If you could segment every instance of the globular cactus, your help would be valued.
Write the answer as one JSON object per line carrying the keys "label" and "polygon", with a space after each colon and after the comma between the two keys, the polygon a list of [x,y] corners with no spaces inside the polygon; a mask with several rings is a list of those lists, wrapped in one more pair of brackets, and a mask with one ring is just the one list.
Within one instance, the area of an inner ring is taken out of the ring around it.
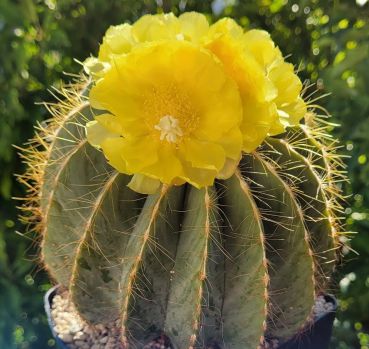
{"label": "globular cactus", "polygon": [[209,347],[212,342],[225,349],[256,348],[267,338],[277,338],[282,341],[301,331],[312,321],[312,308],[317,295],[328,290],[342,239],[339,219],[341,195],[338,183],[345,179],[341,159],[336,153],[336,142],[325,133],[331,125],[315,115],[313,101],[307,106],[301,95],[302,83],[266,32],[258,30],[245,31],[233,20],[225,18],[211,25],[205,16],[197,13],[185,13],[178,17],[172,14],[144,16],[132,25],[124,24],[109,28],[104,38],[97,57],[89,57],[83,65],[88,77],[63,92],[60,104],[48,106],[54,117],[40,127],[35,140],[23,154],[30,170],[19,179],[28,185],[30,192],[24,209],[42,237],[41,259],[52,278],[69,291],[69,296],[83,319],[91,323],[116,323],[120,327],[122,347],[143,347],[152,337],[165,333],[176,349]]}
{"label": "globular cactus", "polygon": [[177,349],[201,348],[215,341],[223,349],[257,348],[264,337],[286,339],[304,329],[312,319],[311,312],[316,296],[332,287],[330,279],[342,241],[339,216],[341,196],[338,183],[345,178],[340,157],[335,153],[336,143],[325,132],[330,125],[310,110],[303,124],[289,129],[281,135],[267,138],[253,153],[244,154],[236,173],[227,180],[216,180],[214,186],[198,189],[188,184],[177,186],[164,185],[153,195],[138,194],[127,187],[131,176],[120,173],[110,166],[102,153],[86,141],[84,126],[93,116],[87,97],[89,81],[85,81],[81,86],[63,90],[65,97],[59,104],[48,106],[54,116],[47,124],[40,125],[36,138],[22,154],[30,169],[19,179],[29,187],[29,196],[23,208],[26,217],[42,235],[41,259],[53,280],[69,290],[70,298],[83,318],[91,323],[106,323],[119,319],[122,342],[140,348],[152,337],[164,332]]}

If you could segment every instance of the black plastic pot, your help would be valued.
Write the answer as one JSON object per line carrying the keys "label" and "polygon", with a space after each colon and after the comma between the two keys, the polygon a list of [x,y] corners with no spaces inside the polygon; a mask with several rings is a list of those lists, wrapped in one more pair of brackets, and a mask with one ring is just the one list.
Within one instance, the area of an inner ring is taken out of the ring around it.
{"label": "black plastic pot", "polygon": [[282,345],[277,348],[280,349],[328,349],[331,338],[332,333],[333,323],[335,318],[337,307],[337,302],[334,296],[328,295],[324,295],[326,301],[333,304],[333,311],[325,314],[321,316],[316,319],[312,326],[308,327],[305,331],[297,335]]}
{"label": "black plastic pot", "polygon": [[[333,324],[335,317],[337,306],[337,301],[332,295],[325,295],[326,300],[334,305],[332,312],[323,315],[317,318],[313,324],[303,332],[297,335],[288,341],[278,347],[278,349],[328,349],[332,333]],[[55,286],[47,292],[44,298],[44,305],[49,325],[57,345],[61,349],[68,349],[67,345],[60,339],[54,329],[54,322],[51,313],[51,309],[52,299],[56,294],[59,286]]]}

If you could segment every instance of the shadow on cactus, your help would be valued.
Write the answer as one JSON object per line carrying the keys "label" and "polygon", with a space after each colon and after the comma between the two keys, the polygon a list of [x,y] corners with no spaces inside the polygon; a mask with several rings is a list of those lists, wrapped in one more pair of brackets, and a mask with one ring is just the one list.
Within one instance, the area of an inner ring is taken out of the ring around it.
{"label": "shadow on cactus", "polygon": [[114,347],[142,347],[159,335],[167,335],[175,349],[202,348],[214,343],[221,348],[258,348],[268,339],[278,339],[280,344],[298,332],[302,335],[313,319],[312,310],[317,296],[332,289],[331,277],[344,239],[340,221],[342,196],[339,183],[346,180],[341,159],[336,153],[337,143],[327,132],[332,126],[313,101],[303,102],[302,85],[291,64],[287,63],[266,32],[255,30],[246,32],[229,18],[210,25],[202,14],[188,13],[177,18],[173,15],[145,16],[134,24],[111,27],[104,38],[98,57],[87,59],[83,66],[87,73],[62,90],[59,104],[46,105],[52,116],[49,121],[37,127],[36,137],[22,153],[29,170],[20,179],[30,190],[23,208],[25,221],[42,236],[41,261],[53,279],[76,308],[80,317],[89,324],[113,324],[119,329]]}

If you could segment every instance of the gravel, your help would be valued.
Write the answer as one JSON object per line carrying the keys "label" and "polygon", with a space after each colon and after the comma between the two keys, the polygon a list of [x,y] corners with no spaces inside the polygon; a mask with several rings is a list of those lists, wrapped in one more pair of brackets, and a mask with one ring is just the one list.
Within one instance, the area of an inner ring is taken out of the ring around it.
{"label": "gravel", "polygon": [[53,320],[55,324],[54,329],[61,340],[65,342],[70,349],[125,349],[125,345],[120,343],[119,338],[120,331],[115,321],[105,326],[101,324],[95,325],[94,326],[86,323],[78,314],[73,304],[69,301],[67,291],[53,297],[52,309],[51,312]]}
{"label": "gravel", "polygon": [[334,306],[331,302],[327,302],[324,296],[318,296],[315,302],[315,304],[313,308],[313,313],[315,318],[319,317],[334,310]]}
{"label": "gravel", "polygon": [[[85,322],[78,314],[73,304],[69,301],[67,292],[66,291],[56,295],[53,299],[51,312],[54,323],[54,330],[62,341],[66,343],[69,349],[127,349],[128,345],[120,343],[120,329],[117,322],[112,322],[107,325],[97,324],[99,325],[92,325]],[[324,296],[318,296],[315,304],[313,308],[313,314],[315,318],[334,310],[334,305],[326,301]],[[172,349],[169,339],[163,335],[145,345],[143,349]],[[278,339],[266,339],[259,347],[259,349],[277,349],[279,344]],[[213,346],[205,349],[216,349]]]}

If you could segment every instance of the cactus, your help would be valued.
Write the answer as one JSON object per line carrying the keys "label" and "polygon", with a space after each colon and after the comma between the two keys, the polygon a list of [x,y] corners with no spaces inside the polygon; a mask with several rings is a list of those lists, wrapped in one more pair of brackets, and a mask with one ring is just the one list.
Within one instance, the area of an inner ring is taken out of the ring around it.
{"label": "cactus", "polygon": [[336,153],[336,143],[325,133],[330,123],[314,114],[312,105],[304,123],[277,137],[269,137],[254,153],[244,154],[237,171],[229,180],[216,180],[214,186],[198,189],[187,184],[179,186],[163,185],[157,193],[148,196],[136,193],[127,187],[130,176],[119,173],[108,164],[103,154],[86,142],[84,126],[94,116],[88,101],[88,80],[63,89],[60,103],[47,106],[53,115],[50,121],[38,127],[36,137],[22,153],[29,170],[18,179],[28,186],[29,193],[22,207],[24,220],[42,235],[41,261],[53,280],[69,290],[70,298],[84,319],[91,323],[104,323],[119,320],[122,342],[140,348],[154,336],[165,332],[176,349],[201,348],[215,341],[222,349],[257,348],[264,337],[286,339],[304,329],[312,319],[311,312],[316,296],[332,287],[330,279],[340,252],[343,234],[340,228],[341,194],[338,183],[345,179],[341,158]]}

